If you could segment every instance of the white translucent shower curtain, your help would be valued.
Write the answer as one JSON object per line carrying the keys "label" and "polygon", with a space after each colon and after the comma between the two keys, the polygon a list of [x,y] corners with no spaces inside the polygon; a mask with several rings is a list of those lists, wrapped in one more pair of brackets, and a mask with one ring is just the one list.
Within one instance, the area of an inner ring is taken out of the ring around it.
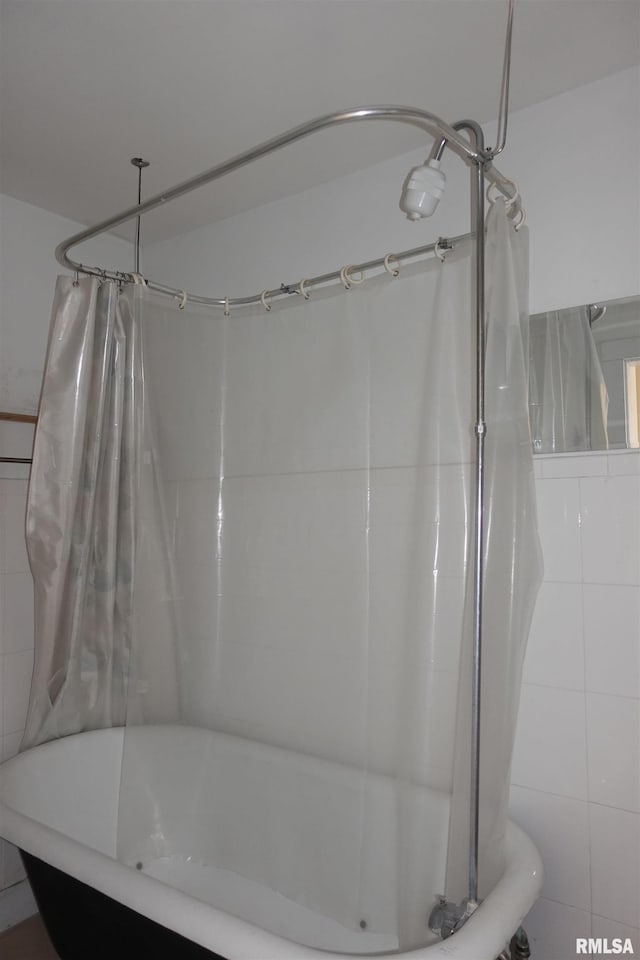
{"label": "white translucent shower curtain", "polygon": [[[178,637],[175,684],[169,699],[159,693],[166,656],[146,624],[145,605],[136,603],[137,635],[130,688],[135,697],[126,730],[119,819],[119,858],[177,886],[201,884],[217,870],[274,891],[280,898],[330,920],[344,936],[327,948],[356,953],[411,948],[430,940],[426,919],[438,893],[461,901],[467,892],[470,703],[470,555],[473,491],[473,327],[471,242],[463,242],[444,262],[425,262],[338,292],[315,290],[308,303],[293,295],[286,303],[222,316],[188,303],[186,309],[143,290],[139,302],[145,377],[145,408],[153,411],[156,432],[151,443],[166,538],[151,540],[141,565],[168,569],[166,602]],[[517,236],[498,201],[488,223],[488,438],[483,765],[480,857],[482,890],[491,888],[501,869],[508,775],[522,660],[539,574],[522,324],[526,312],[525,231]],[[301,930],[282,930],[270,912],[258,919],[227,903],[247,918],[303,941]],[[243,746],[231,753],[229,735]],[[260,761],[250,744],[264,745]]]}
{"label": "white translucent shower curtain", "polygon": [[[143,412],[141,356],[133,288],[89,278],[74,282],[71,277],[58,277],[33,456],[27,513],[27,548],[35,586],[35,663],[23,749],[51,739],[91,729],[125,724],[134,622],[134,574],[137,532],[142,520],[161,513],[153,464],[140,459],[143,437],[151,432],[151,417]],[[163,558],[167,554],[155,541],[163,534],[160,524],[146,522],[142,553]],[[151,564],[141,563],[135,598],[147,594]],[[162,625],[170,648],[173,644],[173,634],[165,617]],[[129,711],[133,710],[133,692],[129,690]],[[153,606],[147,602],[147,622]],[[160,581],[155,570],[155,590]],[[149,536],[154,543],[147,552]]]}
{"label": "white translucent shower curtain", "polygon": [[[276,918],[275,908],[257,918],[238,901],[223,906],[292,938],[355,954],[411,948],[431,940],[426,919],[438,893],[465,898],[469,787],[470,593],[474,454],[472,244],[467,240],[441,262],[424,262],[344,290],[314,290],[308,303],[294,294],[285,304],[222,315],[190,304],[185,309],[140,287],[124,289],[94,280],[59,280],[35,451],[28,514],[29,553],[36,583],[36,666],[25,745],[86,729],[122,723],[127,713],[118,828],[118,857],[216,904],[213,874],[242,880],[323,923],[322,935]],[[508,774],[522,659],[539,571],[526,400],[526,299],[524,234],[516,235],[499,200],[488,221],[487,504],[480,863],[482,891],[491,888],[501,869]]]}

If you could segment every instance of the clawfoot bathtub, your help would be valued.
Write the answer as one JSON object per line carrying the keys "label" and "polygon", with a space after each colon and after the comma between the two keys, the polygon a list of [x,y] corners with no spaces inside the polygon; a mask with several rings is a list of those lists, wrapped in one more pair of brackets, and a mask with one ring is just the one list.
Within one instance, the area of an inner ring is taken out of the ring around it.
{"label": "clawfoot bathtub", "polygon": [[[329,960],[356,955],[366,958],[386,954],[420,960],[495,960],[537,898],[542,880],[541,860],[529,838],[513,824],[508,826],[506,864],[502,878],[461,930],[445,941],[436,940],[425,925],[426,947],[399,953],[391,939],[365,928],[349,930],[239,874],[193,862],[193,857],[147,856],[128,865],[122,861],[122,824],[118,841],[118,811],[124,736],[121,728],[79,734],[36,747],[0,766],[0,835],[20,848],[38,904],[62,960],[86,960],[89,937],[91,960],[163,960]],[[187,727],[161,726],[144,729],[146,763],[150,756],[155,791],[164,789],[170,806],[184,787],[185,764],[200,751],[203,737],[213,741],[230,802],[228,769],[249,768],[260,777],[277,776],[280,791],[290,769],[307,771],[313,783],[332,776],[348,785],[348,768],[222,734]],[[435,817],[442,816],[442,800],[424,799]],[[308,817],[309,797],[302,811],[289,808],[288,816]],[[167,757],[176,757],[179,769],[167,769]],[[163,769],[167,787],[161,788],[155,779]],[[368,891],[370,909],[380,893]],[[146,822],[140,827],[147,837],[153,832]],[[246,790],[235,802],[247,803]],[[380,776],[380,796],[384,795],[384,778]],[[239,837],[237,842],[251,844],[251,838]],[[119,841],[121,859],[115,859]]]}

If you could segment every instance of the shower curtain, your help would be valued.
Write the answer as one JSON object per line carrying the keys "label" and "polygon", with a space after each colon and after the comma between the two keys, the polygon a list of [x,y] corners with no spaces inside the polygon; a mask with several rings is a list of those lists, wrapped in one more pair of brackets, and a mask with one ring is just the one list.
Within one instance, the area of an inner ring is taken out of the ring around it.
{"label": "shower curtain", "polygon": [[137,348],[129,303],[119,298],[116,287],[89,279],[74,284],[70,278],[60,277],[56,289],[51,333],[34,450],[27,516],[27,546],[35,583],[36,658],[23,748],[86,729],[122,724],[125,718],[126,686],[130,653],[135,521],[135,484],[137,396],[136,383]]}
{"label": "shower curtain", "polygon": [[[22,749],[85,730],[122,725],[135,706],[135,690],[128,689],[134,621],[134,573],[139,528],[146,531],[138,546],[140,570],[135,595],[147,605],[146,621],[151,619],[154,593],[162,590],[165,550],[157,547],[164,530],[157,520],[162,513],[153,464],[148,453],[141,460],[142,441],[151,434],[151,413],[143,411],[142,372],[135,288],[120,289],[117,285],[89,278],[74,282],[68,277],[58,277],[34,449],[27,512],[27,548],[35,586],[35,664]],[[167,612],[154,618],[160,648],[163,635],[173,637]],[[156,677],[155,686],[168,703],[170,690]]]}
{"label": "shower curtain", "polygon": [[[340,938],[332,949],[369,953],[415,947],[432,939],[426,920],[438,893],[460,901],[466,894],[468,801],[470,600],[474,452],[472,244],[465,240],[441,262],[423,262],[343,290],[315,289],[309,301],[294,295],[267,313],[261,306],[223,316],[189,303],[184,308],[143,288],[125,294],[140,342],[138,374],[142,426],[138,430],[135,590],[127,611],[128,699],[118,826],[118,857],[178,887],[198,888],[214,869],[249,882],[324,920]],[[488,392],[485,670],[480,865],[481,896],[491,888],[501,871],[510,757],[523,653],[540,572],[526,403],[526,238],[508,223],[502,201],[496,201],[488,217]],[[51,653],[42,655],[38,682],[48,689]],[[44,513],[29,520],[46,541],[49,519]],[[83,644],[66,647],[80,677]],[[263,926],[276,922],[269,911],[259,919],[241,914]],[[255,743],[264,746],[261,761],[249,760]],[[296,940],[304,934],[279,928],[274,931]],[[245,746],[229,753],[229,735]],[[62,642],[41,632],[38,643]],[[69,710],[75,724],[83,710]],[[62,536],[56,519],[53,541]]]}

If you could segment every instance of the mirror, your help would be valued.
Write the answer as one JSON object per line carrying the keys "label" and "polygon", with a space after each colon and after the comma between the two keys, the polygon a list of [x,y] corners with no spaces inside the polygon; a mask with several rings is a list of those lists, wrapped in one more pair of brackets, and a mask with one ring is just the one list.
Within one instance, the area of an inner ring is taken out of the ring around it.
{"label": "mirror", "polygon": [[534,453],[559,453],[640,447],[640,296],[589,304],[530,316],[529,360],[530,364],[529,411]]}

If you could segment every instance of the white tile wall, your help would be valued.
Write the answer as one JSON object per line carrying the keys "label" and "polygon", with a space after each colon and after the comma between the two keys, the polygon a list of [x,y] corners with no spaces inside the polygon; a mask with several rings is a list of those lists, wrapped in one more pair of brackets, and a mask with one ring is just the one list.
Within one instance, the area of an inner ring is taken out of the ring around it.
{"label": "white tile wall", "polygon": [[640,700],[589,693],[587,697],[587,721],[589,788],[589,797],[592,802],[640,813]]}
{"label": "white tile wall", "polygon": [[640,955],[640,927],[628,925],[592,914],[592,937],[608,938],[609,942],[614,938],[631,939],[634,957]]}
{"label": "white tile wall", "polygon": [[576,937],[590,937],[591,917],[589,912],[577,909],[545,898],[540,898],[524,922],[531,943],[532,957],[536,960],[576,960]]}
{"label": "white tile wall", "polygon": [[618,476],[613,477],[589,477],[580,480],[582,508],[582,528],[584,579],[586,583],[640,584],[640,476]]}
{"label": "white tile wall", "polygon": [[528,683],[557,687],[577,691],[584,690],[585,675],[583,631],[582,586],[578,583],[545,581],[541,586],[531,627],[525,661],[523,679]]}
{"label": "white tile wall", "polygon": [[591,906],[589,855],[589,829],[588,806],[584,800],[571,799],[520,787],[512,787],[511,802],[511,816],[519,822],[526,823],[528,832],[536,845],[543,860],[545,871],[545,893],[548,898],[568,906],[575,907],[588,912]]}
{"label": "white tile wall", "polygon": [[540,850],[546,868],[543,895],[525,922],[534,947],[533,955],[541,960],[571,960],[575,955],[575,937],[631,937],[635,952],[640,952],[640,586],[640,453],[616,453],[536,458],[536,477],[546,575],[534,619],[523,676],[522,701],[513,766],[512,817],[529,831]]}
{"label": "white tile wall", "polygon": [[585,660],[585,686],[588,691],[638,698],[640,694],[640,645],[637,640],[640,635],[640,589],[636,586],[603,584],[585,584],[583,588]]}
{"label": "white tile wall", "polygon": [[640,912],[640,815],[622,810],[593,803],[590,807],[592,902],[592,911],[600,916],[629,925],[637,924]]}
{"label": "white tile wall", "polygon": [[546,581],[576,582],[582,581],[582,567],[580,530],[579,480],[573,477],[553,479],[539,479],[536,484],[539,530],[542,546],[545,566],[544,577]]}
{"label": "white tile wall", "polygon": [[[26,480],[0,478],[0,760],[6,760],[17,753],[23,732],[33,661],[33,585],[27,559],[24,531],[27,485]],[[14,848],[0,839],[0,890],[14,885],[24,878],[24,871]]]}
{"label": "white tile wall", "polygon": [[522,688],[512,773],[512,784],[545,792],[583,800],[587,800],[587,758],[584,693],[533,684],[523,684]]}

